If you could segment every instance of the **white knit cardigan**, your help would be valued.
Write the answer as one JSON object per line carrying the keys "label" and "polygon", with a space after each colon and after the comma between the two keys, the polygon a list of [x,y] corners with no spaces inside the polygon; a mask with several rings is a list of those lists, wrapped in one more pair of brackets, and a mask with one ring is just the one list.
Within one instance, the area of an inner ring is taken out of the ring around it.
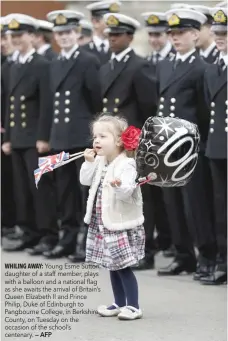
{"label": "white knit cardigan", "polygon": [[[117,231],[131,229],[143,224],[144,221],[141,188],[135,185],[136,174],[136,167],[135,160],[127,157],[125,153],[121,153],[112,163],[109,164],[103,181],[102,190],[102,220],[104,225],[108,230]],[[94,162],[89,162],[85,161],[82,166],[80,172],[80,181],[82,185],[90,186],[89,194],[87,204],[86,214],[84,220],[85,223],[90,224],[93,207],[98,187],[100,183],[102,172],[106,164],[105,158],[97,156]],[[122,183],[120,187],[111,187],[110,182],[111,181],[118,178]]]}

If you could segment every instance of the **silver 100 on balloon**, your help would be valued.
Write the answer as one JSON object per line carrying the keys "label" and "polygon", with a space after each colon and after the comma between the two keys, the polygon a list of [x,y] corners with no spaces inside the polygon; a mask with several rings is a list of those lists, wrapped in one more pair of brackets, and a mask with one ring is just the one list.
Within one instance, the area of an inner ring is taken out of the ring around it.
{"label": "silver 100 on balloon", "polygon": [[169,187],[184,186],[190,181],[197,163],[200,140],[200,136],[197,125],[194,124],[182,119],[167,117],[163,118],[159,117],[150,117],[145,123],[142,129],[139,144],[136,155],[136,160],[138,175],[138,180],[140,183],[143,179],[147,179],[148,184],[155,185],[161,187]]}

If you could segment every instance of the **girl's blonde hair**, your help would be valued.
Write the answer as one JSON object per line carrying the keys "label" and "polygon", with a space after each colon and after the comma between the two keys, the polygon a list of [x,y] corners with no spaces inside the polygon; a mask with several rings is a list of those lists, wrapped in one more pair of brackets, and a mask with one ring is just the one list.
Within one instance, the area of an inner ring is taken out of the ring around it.
{"label": "girl's blonde hair", "polygon": [[[110,123],[114,128],[114,132],[112,129],[109,129],[111,133],[115,134],[114,135],[117,139],[121,137],[122,133],[128,128],[128,123],[126,119],[120,116],[114,116],[110,114],[100,114],[100,115],[96,117],[96,118],[92,123],[91,127],[91,131],[93,131],[93,128],[96,123],[102,123],[107,124],[107,127]],[[129,157],[135,158],[135,151],[130,151],[124,150],[123,145],[122,147],[123,151],[125,151],[126,155]]]}

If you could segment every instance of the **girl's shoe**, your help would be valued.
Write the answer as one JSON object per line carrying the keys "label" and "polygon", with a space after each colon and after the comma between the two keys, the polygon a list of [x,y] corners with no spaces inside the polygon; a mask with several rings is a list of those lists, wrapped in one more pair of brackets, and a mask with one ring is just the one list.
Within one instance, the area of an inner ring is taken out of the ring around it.
{"label": "girl's shoe", "polygon": [[115,307],[114,309],[108,309],[108,306],[103,305],[98,307],[98,309],[97,310],[99,315],[103,317],[108,317],[119,316],[117,315],[121,312],[122,308],[119,307],[114,303],[111,305]]}
{"label": "girl's shoe", "polygon": [[142,318],[142,314],[143,315],[141,310],[136,308],[132,306],[127,306],[123,308],[121,308],[121,312],[118,315],[118,319],[123,320],[133,320]]}

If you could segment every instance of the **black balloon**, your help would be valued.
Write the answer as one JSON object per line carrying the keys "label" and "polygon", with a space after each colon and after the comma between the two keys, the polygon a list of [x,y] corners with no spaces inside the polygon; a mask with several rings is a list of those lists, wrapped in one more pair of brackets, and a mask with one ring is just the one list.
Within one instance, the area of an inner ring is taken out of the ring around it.
{"label": "black balloon", "polygon": [[150,179],[149,184],[161,187],[169,187],[184,186],[190,181],[197,163],[199,150],[200,138],[198,127],[194,124],[182,119],[167,117],[163,118],[159,117],[149,117],[145,123],[142,129],[138,148],[136,154],[136,160],[138,175],[138,181],[139,183]]}

